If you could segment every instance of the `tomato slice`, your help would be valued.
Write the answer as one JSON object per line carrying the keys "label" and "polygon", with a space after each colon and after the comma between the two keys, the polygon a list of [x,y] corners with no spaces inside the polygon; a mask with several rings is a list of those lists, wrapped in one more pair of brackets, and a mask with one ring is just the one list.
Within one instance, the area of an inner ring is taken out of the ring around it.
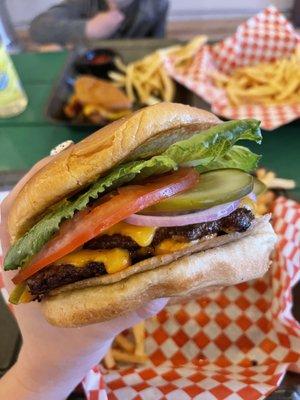
{"label": "tomato slice", "polygon": [[57,235],[46,244],[37,255],[33,257],[30,264],[20,271],[13,279],[14,284],[19,284],[40,270],[73,251],[102,232],[133,214],[164,199],[191,188],[197,184],[199,179],[199,175],[197,171],[191,168],[182,168],[175,172],[151,179],[141,185],[131,185],[119,188],[117,194],[109,199],[105,202],[92,208],[86,209],[77,213],[75,217],[62,223]]}

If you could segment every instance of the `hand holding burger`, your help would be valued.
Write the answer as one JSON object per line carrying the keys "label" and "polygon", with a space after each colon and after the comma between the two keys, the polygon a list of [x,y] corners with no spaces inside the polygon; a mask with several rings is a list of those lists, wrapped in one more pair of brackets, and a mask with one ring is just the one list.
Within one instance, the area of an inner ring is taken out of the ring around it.
{"label": "hand holding burger", "polygon": [[[78,329],[62,329],[49,325],[41,315],[39,303],[33,302],[15,307],[14,311],[22,336],[23,343],[17,363],[0,379],[0,399],[21,400],[54,400],[66,398],[69,394],[83,378],[86,373],[103,358],[115,336],[123,330],[132,326],[145,319],[158,313],[166,304],[168,300],[160,299],[147,304],[133,312],[107,322],[91,325]],[[1,243],[4,256],[9,246],[10,239],[7,229],[7,218],[16,197],[33,175],[53,160],[52,156],[42,160],[36,165],[31,170],[16,186],[10,194],[1,204]],[[13,289],[11,278],[13,273],[5,272],[3,276],[5,285],[9,292]]]}

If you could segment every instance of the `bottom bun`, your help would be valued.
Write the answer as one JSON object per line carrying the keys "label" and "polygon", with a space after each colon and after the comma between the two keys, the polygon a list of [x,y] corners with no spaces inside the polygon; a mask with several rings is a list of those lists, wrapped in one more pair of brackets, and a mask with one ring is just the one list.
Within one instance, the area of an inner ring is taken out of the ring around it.
{"label": "bottom bun", "polygon": [[63,292],[56,295],[46,297],[42,304],[42,310],[48,322],[56,326],[65,327],[75,327],[105,321],[129,312],[156,298],[170,297],[199,296],[210,289],[233,285],[263,276],[270,264],[270,254],[274,247],[276,240],[276,236],[269,222],[265,220],[254,228],[249,235],[225,245],[197,253],[184,256],[166,265],[159,266],[154,269],[132,275],[128,278],[108,285],[90,287]]}

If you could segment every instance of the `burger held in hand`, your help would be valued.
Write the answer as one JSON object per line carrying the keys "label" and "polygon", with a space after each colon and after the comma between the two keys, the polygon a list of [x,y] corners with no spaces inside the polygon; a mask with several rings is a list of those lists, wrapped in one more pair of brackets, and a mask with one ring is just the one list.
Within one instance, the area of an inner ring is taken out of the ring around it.
{"label": "burger held in hand", "polygon": [[269,222],[269,216],[257,216],[255,210],[256,195],[263,190],[263,185],[249,173],[256,168],[259,156],[236,143],[241,140],[261,141],[259,122],[255,120],[238,120],[222,122],[211,113],[182,104],[160,103],[140,110],[107,126],[55,156],[27,182],[18,195],[9,214],[8,227],[11,238],[11,246],[5,258],[4,270],[18,270],[13,280],[16,286],[10,295],[10,301],[15,304],[38,300],[46,318],[53,326],[72,327],[104,321],[126,313],[153,299],[164,297],[200,295],[210,289],[235,284],[262,276],[268,270],[270,254],[277,239]]}

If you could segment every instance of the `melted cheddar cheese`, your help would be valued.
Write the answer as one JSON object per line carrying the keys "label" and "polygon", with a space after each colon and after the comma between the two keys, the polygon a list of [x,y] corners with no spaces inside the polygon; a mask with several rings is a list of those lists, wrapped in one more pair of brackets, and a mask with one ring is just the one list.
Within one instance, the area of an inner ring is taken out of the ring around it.
{"label": "melted cheddar cheese", "polygon": [[73,265],[77,267],[82,267],[86,266],[89,262],[100,262],[104,264],[106,270],[109,274],[117,272],[126,268],[131,264],[130,261],[129,251],[122,249],[117,248],[109,250],[80,250],[69,254],[55,262],[54,265],[62,265],[69,264]]}
{"label": "melted cheddar cheese", "polygon": [[[120,271],[131,265],[131,262],[128,250],[117,248],[109,250],[93,250],[83,249],[72,253],[56,261],[53,265],[59,265],[70,264],[79,267],[83,267],[92,262],[102,262],[104,265],[107,273],[110,274]],[[135,241],[140,247],[145,248],[151,244],[155,234],[156,228],[152,227],[136,226],[128,224],[124,222],[120,222],[103,232],[102,235],[111,235],[118,234],[129,237]]]}
{"label": "melted cheddar cheese", "polygon": [[189,243],[187,242],[179,242],[172,239],[167,239],[165,240],[164,240],[155,247],[155,255],[162,255],[172,253],[176,251],[181,250],[189,246]]}
{"label": "melted cheddar cheese", "polygon": [[106,230],[103,234],[111,235],[115,234],[119,234],[125,236],[127,236],[134,240],[138,245],[142,247],[146,247],[150,245],[154,237],[156,229],[155,227],[137,226],[125,223],[126,222],[121,222],[117,224]]}

